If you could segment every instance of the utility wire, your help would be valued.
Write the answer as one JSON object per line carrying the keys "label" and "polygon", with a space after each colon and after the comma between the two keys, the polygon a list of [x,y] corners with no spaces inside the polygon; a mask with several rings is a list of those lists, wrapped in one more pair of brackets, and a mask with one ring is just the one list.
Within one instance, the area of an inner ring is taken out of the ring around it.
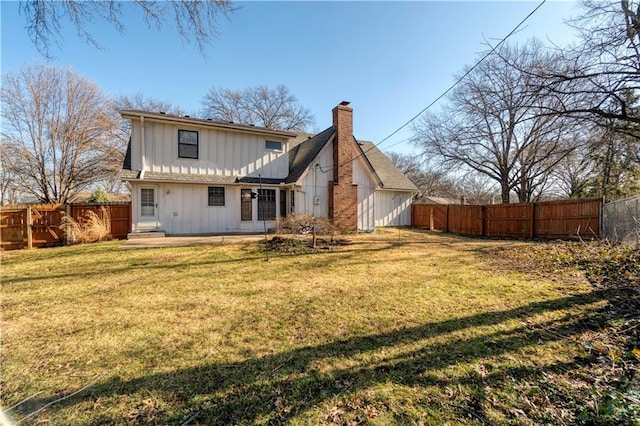
{"label": "utility wire", "polygon": [[[359,158],[380,145],[389,139],[407,126],[429,109],[445,96],[459,84],[485,60],[497,50],[510,37],[519,30],[522,25],[546,3],[546,0],[543,0],[525,17],[505,36],[460,77],[441,94],[419,112],[383,139],[376,143],[370,148],[348,161],[352,161]],[[405,139],[388,147],[389,148],[399,144],[409,139]],[[333,167],[326,169],[326,172],[331,171]],[[346,162],[343,164],[339,164],[338,167],[348,164]]]}

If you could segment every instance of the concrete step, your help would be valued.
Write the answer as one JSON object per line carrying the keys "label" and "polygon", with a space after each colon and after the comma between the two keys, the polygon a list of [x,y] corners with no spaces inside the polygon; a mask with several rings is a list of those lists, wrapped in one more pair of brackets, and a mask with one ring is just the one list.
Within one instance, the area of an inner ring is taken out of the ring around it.
{"label": "concrete step", "polygon": [[127,240],[132,239],[155,238],[164,238],[165,236],[165,231],[157,230],[158,231],[154,230],[155,231],[145,231],[135,232],[129,233],[127,236]]}

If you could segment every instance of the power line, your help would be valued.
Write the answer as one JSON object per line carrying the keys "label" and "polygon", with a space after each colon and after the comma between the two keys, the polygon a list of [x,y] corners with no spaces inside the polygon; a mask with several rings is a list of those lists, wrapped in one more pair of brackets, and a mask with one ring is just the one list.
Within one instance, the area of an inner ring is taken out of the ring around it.
{"label": "power line", "polygon": [[[370,148],[348,161],[352,161],[362,156],[382,144],[407,126],[429,109],[445,96],[459,84],[485,60],[491,55],[510,37],[534,14],[547,2],[543,0],[525,17],[505,36],[460,77],[443,92],[419,112],[383,139],[376,143]],[[388,147],[388,148],[397,145],[410,139],[409,137]],[[333,167],[327,169],[327,172],[332,170]],[[345,165],[346,163],[342,164],[339,164],[338,167]]]}

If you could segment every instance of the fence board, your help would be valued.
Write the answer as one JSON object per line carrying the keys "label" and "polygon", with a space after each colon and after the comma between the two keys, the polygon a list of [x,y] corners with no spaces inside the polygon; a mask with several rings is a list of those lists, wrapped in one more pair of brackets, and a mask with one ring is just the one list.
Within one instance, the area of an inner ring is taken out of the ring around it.
{"label": "fence board", "polygon": [[[62,219],[67,206],[55,205],[34,205],[29,207],[32,211],[33,223],[31,227],[32,233],[32,247],[46,247],[64,245],[64,230],[62,224]],[[0,219],[0,246],[2,250],[13,250],[27,247],[28,229],[27,207],[16,207],[10,206],[2,208]],[[76,204],[68,206],[72,218],[76,221],[86,220],[87,211],[92,211],[102,218],[102,206],[110,214],[111,238],[126,238],[131,228],[131,203],[114,203],[105,205],[91,204]]]}
{"label": "fence board", "polygon": [[[559,239],[583,238],[588,239],[598,238],[600,234],[600,199],[589,199],[585,200],[568,200],[537,203],[492,205],[482,206],[460,205],[441,206],[416,204],[412,206],[413,227],[426,227],[433,230],[449,231],[460,234],[501,238],[527,239],[532,238]],[[435,220],[436,216],[442,220]]]}
{"label": "fence board", "polygon": [[539,238],[554,239],[571,238],[598,239],[600,232],[600,217],[601,199],[592,199],[590,200],[572,200],[556,202],[545,202],[536,204],[536,231],[535,236]]}
{"label": "fence board", "polygon": [[531,213],[532,211],[531,204],[506,204],[504,205],[493,205],[485,206],[486,223],[484,235],[489,237],[506,238],[531,238]]}
{"label": "fence board", "polygon": [[448,228],[450,232],[468,235],[472,235],[483,236],[483,210],[482,206],[462,205],[449,205],[448,214]]}
{"label": "fence board", "polygon": [[18,210],[14,209],[4,209],[4,207],[0,213],[0,246],[3,249],[23,248],[27,246],[27,232],[26,228],[27,220],[27,209],[22,209]]}
{"label": "fence board", "polygon": [[60,227],[62,215],[59,205],[43,205],[39,206],[31,207],[33,220],[32,225],[32,243],[34,247],[45,247],[61,245],[63,238],[63,232]]}

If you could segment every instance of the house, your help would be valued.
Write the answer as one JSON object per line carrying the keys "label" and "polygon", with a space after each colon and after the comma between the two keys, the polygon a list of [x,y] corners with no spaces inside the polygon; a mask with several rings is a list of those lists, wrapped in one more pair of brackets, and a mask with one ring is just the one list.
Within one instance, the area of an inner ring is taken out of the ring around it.
{"label": "house", "polygon": [[331,219],[338,228],[348,232],[373,231],[376,226],[393,226],[410,225],[410,206],[417,189],[373,143],[357,141],[353,135],[353,111],[346,101],[333,108],[333,125],[315,136],[248,125],[222,122],[136,110],[121,110],[122,117],[131,121],[131,135],[121,175],[131,186],[133,232],[162,231],[169,235],[258,232],[275,227],[277,219],[292,214],[306,213]]}
{"label": "house", "polygon": [[414,201],[414,204],[443,205],[458,205],[463,204],[462,199],[449,198],[434,196],[425,195],[425,196],[419,198]]}

